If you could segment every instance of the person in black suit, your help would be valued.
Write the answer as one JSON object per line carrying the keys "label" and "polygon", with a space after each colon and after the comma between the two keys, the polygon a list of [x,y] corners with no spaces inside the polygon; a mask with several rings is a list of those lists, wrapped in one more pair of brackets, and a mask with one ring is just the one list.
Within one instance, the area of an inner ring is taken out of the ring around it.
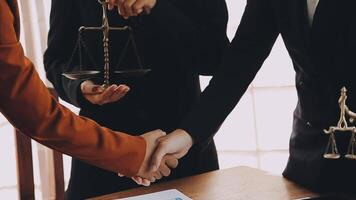
{"label": "person in black suit", "polygon": [[[100,4],[95,0],[52,0],[52,4],[48,42],[48,48],[43,57],[48,79],[52,82],[60,97],[66,101],[80,108],[80,115],[93,119],[101,125],[113,129],[138,134],[158,128],[168,132],[175,129],[200,96],[199,74],[212,74],[229,42],[226,35],[226,30],[228,14],[225,0],[176,0],[158,1],[148,15],[141,15],[127,20],[122,17],[114,10],[108,13],[109,21],[112,26],[131,26],[144,67],[153,70],[141,78],[132,79],[128,78],[119,79],[112,76],[111,82],[116,84],[106,89],[99,86],[102,82],[100,78],[87,81],[75,81],[64,78],[61,74],[68,70],[67,66],[78,35],[79,26],[101,26],[102,12]],[[138,186],[132,180],[119,177],[115,174],[73,159],[71,175],[67,195],[67,199],[81,199],[119,191]],[[181,160],[178,167],[167,180],[188,176],[218,169],[218,161],[215,145],[212,141],[206,149],[195,148],[190,151],[189,155]],[[89,67],[84,69],[100,69],[95,66],[103,66],[102,33],[83,33],[83,39],[92,58],[83,57],[84,64]],[[110,57],[111,65],[115,66],[128,36],[128,32],[110,32]],[[128,53],[123,62],[120,69],[130,69],[137,68],[137,60],[129,47]],[[86,94],[94,91],[101,94]],[[75,66],[70,70],[78,70]]]}
{"label": "person in black suit", "polygon": [[[179,153],[184,154],[194,141],[195,146],[203,146],[209,144],[219,127],[238,102],[270,53],[277,37],[281,35],[292,60],[296,75],[296,85],[298,96],[298,102],[294,114],[293,130],[290,141],[290,156],[283,175],[287,178],[301,185],[316,191],[337,192],[355,192],[354,185],[356,178],[356,161],[343,158],[336,160],[323,159],[323,155],[327,145],[329,137],[323,133],[323,130],[337,123],[340,111],[338,103],[340,89],[345,85],[348,89],[348,105],[351,111],[356,109],[356,70],[355,66],[356,44],[356,15],[354,11],[356,7],[356,1],[350,0],[320,0],[320,2],[311,0],[247,0],[247,5],[239,27],[230,47],[223,59],[221,66],[202,95],[200,101],[185,118],[177,130],[162,140],[153,161],[154,165],[159,163],[161,157],[167,153]],[[337,134],[339,150],[342,154],[346,153],[350,138],[350,134]],[[177,143],[178,139],[184,142]]]}

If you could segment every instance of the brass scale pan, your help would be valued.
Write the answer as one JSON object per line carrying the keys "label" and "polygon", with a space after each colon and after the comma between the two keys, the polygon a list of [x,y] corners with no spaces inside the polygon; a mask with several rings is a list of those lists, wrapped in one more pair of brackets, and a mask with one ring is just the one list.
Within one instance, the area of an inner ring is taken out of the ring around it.
{"label": "brass scale pan", "polygon": [[[84,70],[80,71],[75,71],[63,73],[62,75],[69,79],[74,80],[85,80],[95,78],[99,76],[102,72],[101,71],[89,70]],[[150,69],[135,69],[131,70],[123,70],[115,71],[114,74],[115,78],[138,78],[143,76],[152,70]]]}

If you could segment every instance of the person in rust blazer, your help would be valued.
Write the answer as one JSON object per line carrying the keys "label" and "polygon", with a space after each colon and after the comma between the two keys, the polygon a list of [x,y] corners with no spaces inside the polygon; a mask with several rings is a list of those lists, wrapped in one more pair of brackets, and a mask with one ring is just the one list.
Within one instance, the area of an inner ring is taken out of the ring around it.
{"label": "person in rust blazer", "polygon": [[[115,132],[100,126],[93,121],[76,115],[60,104],[51,96],[48,90],[41,80],[30,60],[26,58],[19,40],[20,27],[17,0],[0,0],[0,112],[8,119],[10,123],[24,134],[41,143],[51,148],[78,158],[89,163],[111,171],[125,175],[129,177],[137,175],[142,176],[149,174],[145,172],[141,174],[143,168],[150,161],[146,158],[153,152],[155,140],[164,135],[163,131],[154,131],[141,136],[131,136],[127,134]],[[158,174],[148,176],[156,177]],[[166,170],[165,175],[169,175]]]}

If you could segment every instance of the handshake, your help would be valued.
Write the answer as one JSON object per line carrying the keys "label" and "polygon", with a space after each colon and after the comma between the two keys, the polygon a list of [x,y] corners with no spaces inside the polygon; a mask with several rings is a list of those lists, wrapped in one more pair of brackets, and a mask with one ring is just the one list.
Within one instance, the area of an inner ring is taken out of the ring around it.
{"label": "handshake", "polygon": [[146,141],[146,153],[145,158],[142,164],[138,173],[135,177],[132,177],[133,181],[140,185],[149,186],[153,182],[162,178],[170,175],[172,168],[176,168],[178,164],[178,159],[179,159],[186,155],[193,144],[193,139],[188,133],[183,130],[179,129],[167,135],[161,130],[157,130],[141,135]]}
{"label": "handshake", "polygon": [[[178,164],[178,160],[187,154],[187,153],[193,144],[193,139],[186,131],[179,129],[167,135],[161,130],[152,131],[142,135],[146,142],[146,153],[145,158],[137,175],[137,176],[131,178],[139,185],[149,186],[154,181],[170,175],[172,168],[176,168]],[[97,105],[102,105],[118,101],[124,97],[130,90],[129,86],[123,85],[111,85],[110,87],[106,88],[100,85],[96,85],[91,81],[86,80],[81,85],[81,90],[84,97],[91,103]]]}

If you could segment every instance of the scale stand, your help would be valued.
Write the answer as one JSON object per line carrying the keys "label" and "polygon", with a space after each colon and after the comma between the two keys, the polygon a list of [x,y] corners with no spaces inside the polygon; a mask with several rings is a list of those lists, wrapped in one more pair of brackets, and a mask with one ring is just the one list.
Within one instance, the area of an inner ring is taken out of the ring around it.
{"label": "scale stand", "polygon": [[146,74],[152,70],[148,69],[144,69],[140,58],[137,49],[135,41],[133,36],[131,27],[127,26],[121,27],[110,27],[107,12],[108,0],[98,0],[102,7],[103,13],[103,21],[101,27],[80,27],[78,33],[78,38],[76,46],[74,49],[68,65],[69,66],[71,65],[75,54],[79,49],[79,71],[72,71],[68,70],[68,72],[61,74],[69,79],[74,80],[86,80],[98,77],[102,72],[95,70],[83,70],[82,51],[82,46],[86,51],[90,61],[95,64],[93,57],[91,56],[85,43],[82,38],[82,34],[86,31],[103,31],[103,36],[104,64],[103,71],[104,79],[103,86],[107,88],[110,84],[110,68],[109,35],[110,31],[128,31],[130,32],[128,40],[119,59],[119,66],[123,59],[128,47],[131,41],[138,62],[139,68],[131,70],[126,70],[114,71],[114,74],[121,78],[140,77]]}
{"label": "scale stand", "polygon": [[340,110],[340,117],[337,126],[330,126],[328,130],[324,130],[324,134],[329,134],[329,141],[326,150],[324,154],[324,158],[329,159],[339,159],[340,157],[337,146],[335,136],[335,132],[337,131],[339,132],[352,133],[350,141],[347,154],[345,156],[345,158],[353,160],[356,160],[356,156],[355,152],[356,148],[356,136],[355,138],[356,131],[356,127],[354,126],[349,127],[346,118],[348,115],[349,119],[349,120],[352,124],[356,119],[356,113],[352,112],[348,107],[346,104],[347,94],[347,90],[344,86],[341,90],[341,95],[338,102],[339,102]]}

